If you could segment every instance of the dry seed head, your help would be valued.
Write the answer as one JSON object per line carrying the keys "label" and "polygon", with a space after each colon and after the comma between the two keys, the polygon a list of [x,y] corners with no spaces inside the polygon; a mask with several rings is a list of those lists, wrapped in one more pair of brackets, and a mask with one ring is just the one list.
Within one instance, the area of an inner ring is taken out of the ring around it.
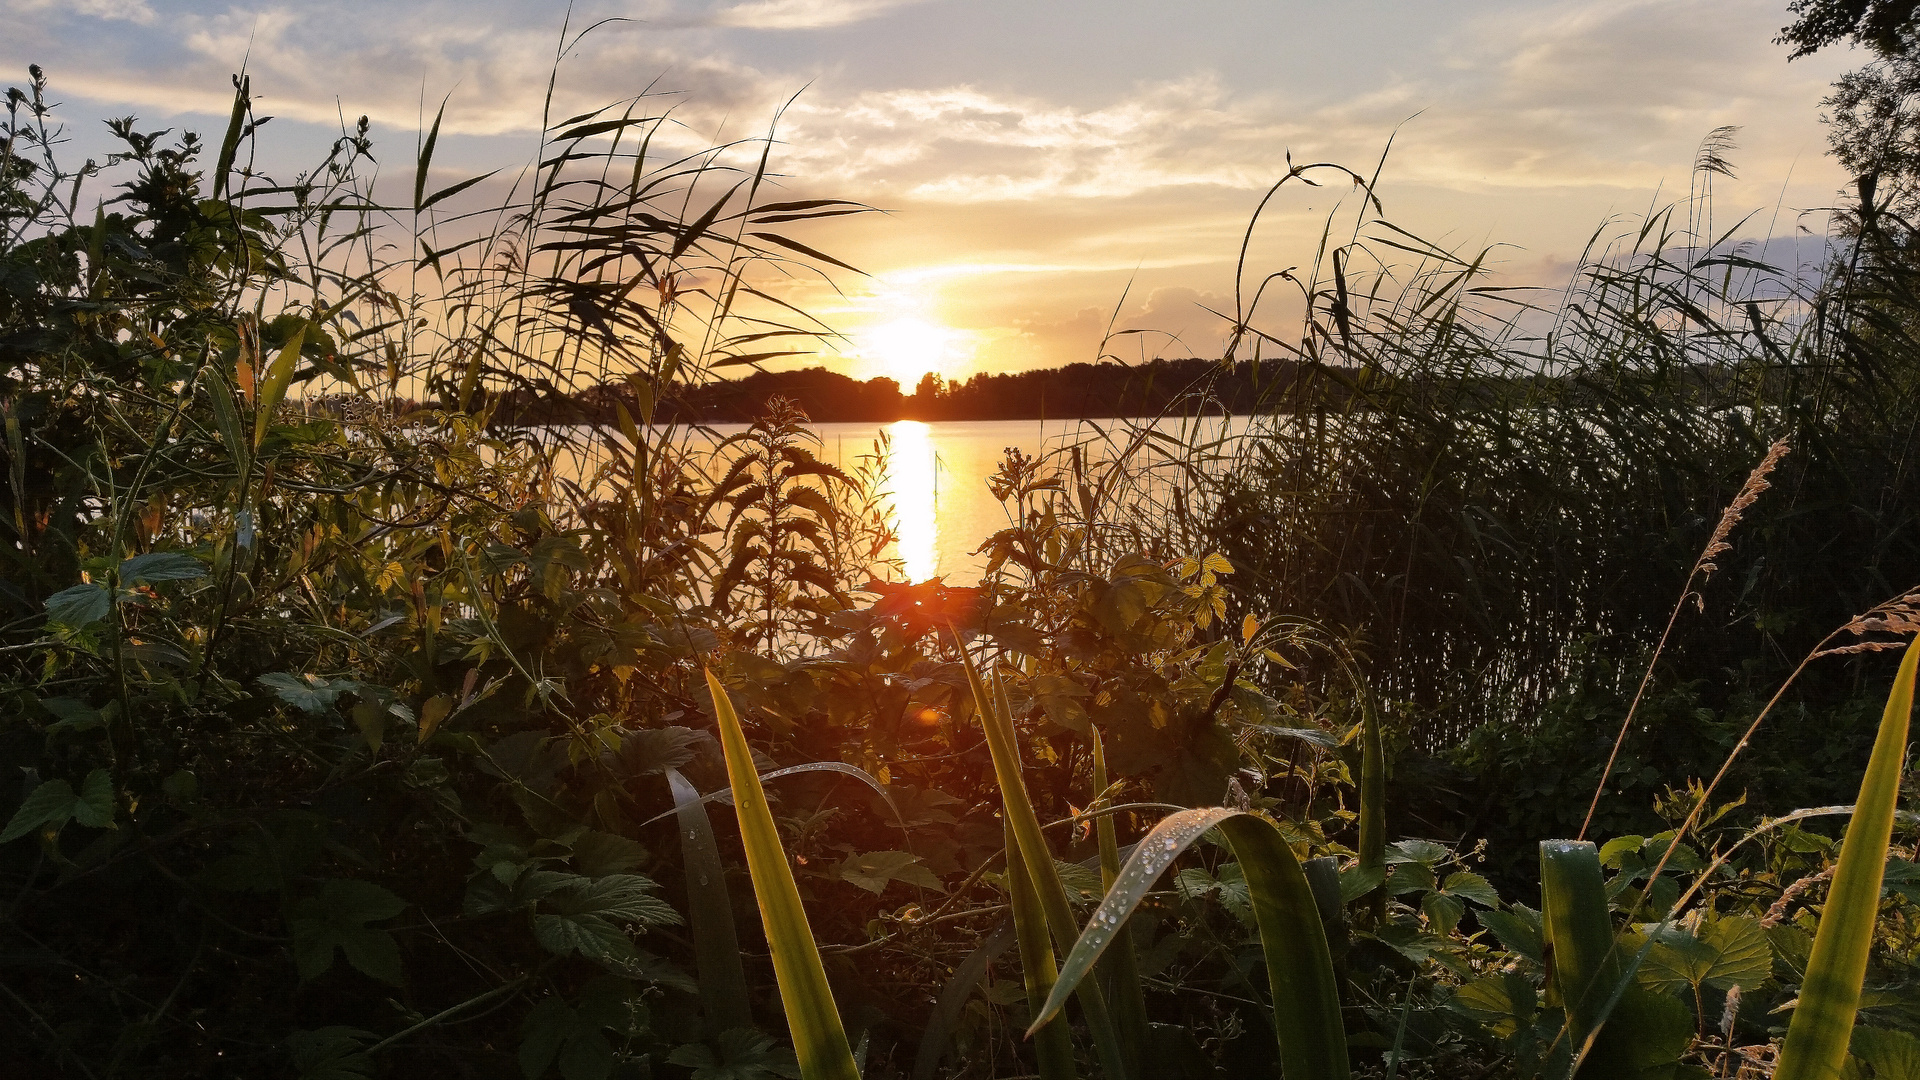
{"label": "dry seed head", "polygon": [[[1911,635],[1920,632],[1920,589],[1915,589],[1856,616],[1839,630],[1860,638],[1873,634]],[[1905,646],[1905,641],[1867,640],[1848,645],[1822,650],[1815,656],[1844,655],[1887,650]]]}
{"label": "dry seed head", "polygon": [[1719,568],[1713,559],[1732,549],[1727,539],[1744,514],[1771,485],[1767,478],[1790,449],[1789,443],[1784,438],[1773,443],[1761,461],[1752,471],[1737,496],[1724,510],[1709,541],[1696,563],[1694,572],[1708,577]]}

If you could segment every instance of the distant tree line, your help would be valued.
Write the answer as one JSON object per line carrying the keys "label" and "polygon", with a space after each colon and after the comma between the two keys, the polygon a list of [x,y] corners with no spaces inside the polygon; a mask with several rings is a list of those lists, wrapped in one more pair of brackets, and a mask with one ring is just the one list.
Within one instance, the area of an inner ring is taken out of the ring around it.
{"label": "distant tree line", "polygon": [[[1293,360],[1223,362],[1204,358],[1160,358],[1138,365],[1074,363],[1063,367],[1006,373],[983,373],[950,382],[929,371],[909,394],[892,378],[880,377],[862,381],[822,367],[785,371],[756,371],[746,376],[683,388],[655,408],[655,421],[747,422],[765,413],[767,401],[777,396],[793,401],[815,422],[1078,419],[1155,415],[1169,408],[1238,414],[1295,407],[1307,398],[1321,403],[1342,396],[1349,372],[1328,370],[1315,380],[1301,380],[1302,366]],[[570,395],[536,385],[506,392],[494,416],[511,424],[613,421],[618,403],[637,416],[632,387],[606,383]]]}

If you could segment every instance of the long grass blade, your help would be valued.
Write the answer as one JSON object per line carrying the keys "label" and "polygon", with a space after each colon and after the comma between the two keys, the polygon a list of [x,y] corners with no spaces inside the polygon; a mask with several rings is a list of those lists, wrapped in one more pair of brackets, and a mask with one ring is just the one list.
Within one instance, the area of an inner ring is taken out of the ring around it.
{"label": "long grass blade", "polygon": [[[1010,710],[1005,705],[1003,688],[998,694],[990,693],[964,645],[959,649],[989,746],[1004,805],[1005,818],[1017,842],[1009,856],[1023,859],[1039,896],[1050,935],[1062,950],[1069,949],[1080,933],[1070,902],[1024,785]],[[1125,1080],[1132,1075],[1102,993],[1096,984],[1088,982],[1078,987],[1078,997],[1100,1060],[1110,1080]]]}
{"label": "long grass blade", "polygon": [[1371,908],[1375,925],[1384,923],[1386,894],[1384,882],[1386,833],[1385,816],[1386,790],[1386,766],[1383,739],[1369,688],[1359,684],[1356,675],[1356,686],[1362,709],[1362,775],[1360,789],[1360,809],[1358,859],[1361,872],[1371,880],[1382,881],[1371,893]]}
{"label": "long grass blade", "polygon": [[257,452],[263,442],[279,404],[283,400],[295,372],[306,330],[304,325],[293,332],[273,361],[269,364],[260,388],[256,411],[252,448]]}
{"label": "long grass blade", "polygon": [[693,938],[699,993],[711,1034],[753,1025],[750,1000],[736,933],[732,904],[711,824],[698,790],[677,769],[670,768],[664,771],[676,806],[689,904],[688,917]]}
{"label": "long grass blade", "polygon": [[1838,864],[1776,1072],[1776,1080],[1808,1080],[1839,1076],[1845,1063],[1873,939],[1903,767],[1920,652],[1920,636],[1906,650],[1890,694],[1852,818],[1847,827]]}
{"label": "long grass blade", "polygon": [[1585,1058],[1578,1075],[1596,1078],[1636,1075],[1630,1052],[1628,1024],[1621,1016],[1608,1021],[1608,1014],[1626,974],[1619,962],[1597,847],[1587,841],[1549,840],[1540,842],[1543,923],[1551,954],[1552,978],[1565,1007],[1568,1034],[1576,1058]]}
{"label": "long grass blade", "polygon": [[711,671],[706,671],[751,876],[773,962],[777,982],[803,1080],[858,1080],[858,1071],[769,806],[755,770],[750,748],[726,691]]}
{"label": "long grass blade", "polygon": [[[1023,976],[1030,1008],[1036,1009],[1049,998],[1057,976],[1057,969],[1039,897],[1026,870],[1024,859],[1020,858],[1011,825],[1003,820],[1007,849],[1007,885],[1021,959]],[[1070,1029],[1064,1016],[1058,1016],[1032,1034],[1040,1077],[1044,1080],[1074,1080],[1075,1072]]]}
{"label": "long grass blade", "polygon": [[1338,1080],[1350,1075],[1338,988],[1315,900],[1301,867],[1276,826],[1264,817],[1232,808],[1199,808],[1180,812],[1163,819],[1138,845],[1067,958],[1045,1008],[1035,1019],[1036,1026],[1049,1020],[1082,981],[1153,885],[1178,857],[1211,829],[1219,827],[1244,871],[1268,970],[1282,1064],[1286,1075]]}
{"label": "long grass blade", "polygon": [[964,1007],[996,958],[1015,943],[1015,928],[1011,920],[1003,923],[957,966],[952,976],[943,987],[924,1030],[910,1080],[932,1080]]}
{"label": "long grass blade", "polygon": [[[1123,1046],[1131,1061],[1141,1061],[1148,1037],[1148,1023],[1144,993],[1129,925],[1123,925],[1116,931],[1115,940],[1100,965]],[[1121,865],[1113,814],[1102,814],[1096,821],[1103,889],[1111,889],[1118,877]],[[1095,798],[1103,797],[1109,785],[1103,740],[1097,728],[1090,731]]]}

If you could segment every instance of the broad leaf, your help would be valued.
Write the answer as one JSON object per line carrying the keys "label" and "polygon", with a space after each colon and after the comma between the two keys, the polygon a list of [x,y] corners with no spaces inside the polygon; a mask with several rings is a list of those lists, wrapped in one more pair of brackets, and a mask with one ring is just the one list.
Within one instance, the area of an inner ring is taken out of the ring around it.
{"label": "broad leaf", "polygon": [[406,908],[405,902],[387,890],[370,882],[333,878],[324,883],[319,894],[294,903],[287,918],[293,937],[293,948],[302,981],[312,981],[331,967],[336,946],[341,950],[353,967],[372,977],[397,986],[401,980],[399,953],[393,938],[386,931],[368,927],[368,923],[391,919]]}
{"label": "broad leaf", "polygon": [[923,865],[921,857],[905,852],[889,850],[873,852],[851,857],[842,862],[837,869],[840,877],[850,883],[877,895],[883,893],[889,883],[895,880],[941,892],[945,891],[937,878]]}
{"label": "broad leaf", "polygon": [[111,609],[110,597],[106,587],[95,582],[71,587],[54,594],[45,601],[49,624],[78,629],[103,619]]}
{"label": "broad leaf", "polygon": [[206,576],[207,568],[193,556],[180,552],[154,552],[133,557],[121,562],[118,573],[122,585],[198,579]]}
{"label": "broad leaf", "polygon": [[722,1033],[711,1043],[697,1043],[684,1045],[674,1050],[668,1059],[669,1063],[692,1068],[691,1080],[767,1080],[770,1076],[798,1080],[802,1075],[794,1054],[789,1048],[776,1046],[774,1040],[752,1029],[732,1029]]}
{"label": "broad leaf", "polygon": [[7,843],[40,829],[58,830],[71,819],[89,827],[104,828],[113,825],[114,801],[110,774],[104,769],[95,769],[83,781],[80,793],[76,795],[68,781],[58,779],[44,782],[35,787],[12,817],[4,831],[0,831],[0,843]]}

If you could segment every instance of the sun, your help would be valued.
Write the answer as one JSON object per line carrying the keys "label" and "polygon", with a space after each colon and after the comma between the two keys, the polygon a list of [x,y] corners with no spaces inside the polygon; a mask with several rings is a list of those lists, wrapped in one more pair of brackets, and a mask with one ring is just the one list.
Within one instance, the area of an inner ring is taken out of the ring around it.
{"label": "sun", "polygon": [[856,332],[860,357],[867,362],[872,375],[894,378],[908,394],[924,374],[931,371],[946,374],[962,364],[962,336],[958,331],[918,317],[907,316],[877,324]]}

